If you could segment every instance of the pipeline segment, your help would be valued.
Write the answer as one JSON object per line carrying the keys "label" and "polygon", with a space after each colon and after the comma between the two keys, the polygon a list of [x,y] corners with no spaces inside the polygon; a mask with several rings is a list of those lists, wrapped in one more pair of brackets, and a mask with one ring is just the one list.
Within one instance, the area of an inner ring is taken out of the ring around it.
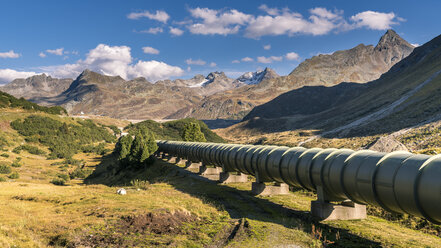
{"label": "pipeline segment", "polygon": [[201,162],[207,165],[222,166],[225,172],[239,172],[255,176],[259,182],[278,182],[315,191],[319,189],[323,192],[326,201],[341,201],[350,200],[359,204],[379,206],[388,211],[398,213],[404,213],[425,218],[434,223],[441,224],[441,156],[418,155],[406,152],[383,153],[365,150],[357,151],[346,149],[331,149],[292,147],[227,144],[172,141],[157,141],[158,151],[194,162]]}

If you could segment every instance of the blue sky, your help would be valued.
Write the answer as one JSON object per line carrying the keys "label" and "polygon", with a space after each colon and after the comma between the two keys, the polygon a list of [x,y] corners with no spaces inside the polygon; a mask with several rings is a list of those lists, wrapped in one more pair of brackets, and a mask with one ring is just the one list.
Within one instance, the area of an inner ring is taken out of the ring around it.
{"label": "blue sky", "polygon": [[440,18],[441,1],[375,1],[321,1],[317,0],[303,1],[144,1],[81,0],[71,1],[39,1],[1,0],[0,8],[0,83],[5,83],[16,77],[22,77],[44,72],[57,77],[75,77],[86,68],[110,75],[120,75],[127,79],[142,76],[153,82],[165,78],[189,78],[199,73],[204,74],[213,71],[225,71],[230,77],[236,77],[245,72],[270,67],[282,75],[288,74],[303,60],[320,53],[328,53],[353,47],[360,43],[376,44],[381,35],[390,27],[411,43],[423,44],[441,33]]}

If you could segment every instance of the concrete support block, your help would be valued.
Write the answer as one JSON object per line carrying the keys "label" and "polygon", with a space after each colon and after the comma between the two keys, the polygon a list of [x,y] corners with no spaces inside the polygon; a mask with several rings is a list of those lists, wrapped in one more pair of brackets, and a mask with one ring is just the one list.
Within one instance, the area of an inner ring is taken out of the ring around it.
{"label": "concrete support block", "polygon": [[180,159],[177,157],[171,156],[168,160],[169,163],[177,164],[175,163],[179,162]]}
{"label": "concrete support block", "polygon": [[[222,171],[223,170],[219,167],[208,167],[204,165],[203,165],[199,167],[199,174],[204,176],[207,175],[215,175],[219,176]],[[219,181],[219,178],[218,179]]]}
{"label": "concrete support block", "polygon": [[228,172],[221,172],[219,176],[219,181],[224,184],[233,183],[238,183],[247,182],[248,180],[248,176],[245,174],[241,173],[237,174],[233,174]]}
{"label": "concrete support block", "polygon": [[252,185],[252,191],[251,189],[252,194],[257,195],[265,196],[276,195],[282,195],[289,194],[289,187],[286,183],[281,183],[277,185],[265,185],[264,183],[258,182],[253,182]]}
{"label": "concrete support block", "polygon": [[333,204],[328,202],[320,201],[311,201],[311,212],[312,216],[319,218],[321,220],[345,220],[366,219],[366,206],[354,203],[350,201],[339,204]]}
{"label": "concrete support block", "polygon": [[202,163],[201,162],[195,163],[189,160],[188,159],[185,163],[185,169],[191,170],[192,169],[199,169],[202,165]]}

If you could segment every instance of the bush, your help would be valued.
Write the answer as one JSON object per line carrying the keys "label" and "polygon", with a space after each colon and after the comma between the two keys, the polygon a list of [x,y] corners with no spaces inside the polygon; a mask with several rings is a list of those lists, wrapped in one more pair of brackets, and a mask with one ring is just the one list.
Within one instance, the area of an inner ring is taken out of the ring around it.
{"label": "bush", "polygon": [[134,181],[133,179],[130,183],[134,188],[138,189],[147,190],[150,184],[148,181],[138,180],[140,179],[135,179]]}
{"label": "bush", "polygon": [[10,165],[13,167],[17,167],[15,168],[20,167],[23,165],[17,160],[16,160]]}
{"label": "bush", "polygon": [[0,174],[7,174],[11,173],[12,170],[10,166],[6,164],[2,163],[1,165],[0,163]]}
{"label": "bush", "polygon": [[13,149],[13,152],[19,154],[23,149],[31,154],[38,155],[46,155],[46,152],[42,150],[35,146],[29,145],[22,145]]}
{"label": "bush", "polygon": [[54,178],[56,179],[51,180],[51,183],[55,185],[63,186],[67,183],[66,182],[64,179],[58,178]]}
{"label": "bush", "polygon": [[6,180],[4,177],[0,177],[0,182],[5,182]]}
{"label": "bush", "polygon": [[70,179],[69,175],[65,174],[58,174],[57,177],[66,181],[69,181]]}
{"label": "bush", "polygon": [[18,172],[14,172],[10,174],[9,177],[11,179],[18,179],[19,177],[19,173]]}
{"label": "bush", "polygon": [[6,153],[4,153],[0,155],[1,156],[7,158],[9,158],[10,155]]}
{"label": "bush", "polygon": [[[16,130],[27,139],[34,141],[38,140],[39,143],[48,147],[51,152],[48,158],[70,158],[75,154],[81,151],[84,146],[103,141],[109,143],[115,142],[115,137],[104,127],[95,125],[91,120],[78,120],[73,124],[68,124],[48,117],[32,115],[27,117],[23,120],[19,119],[11,122],[11,127]],[[102,148],[104,144],[98,147],[98,148]],[[20,148],[16,149],[18,154]]]}
{"label": "bush", "polygon": [[79,167],[77,167],[74,171],[69,174],[70,179],[76,179],[74,178],[83,179],[87,177],[86,173],[87,175],[86,171]]}

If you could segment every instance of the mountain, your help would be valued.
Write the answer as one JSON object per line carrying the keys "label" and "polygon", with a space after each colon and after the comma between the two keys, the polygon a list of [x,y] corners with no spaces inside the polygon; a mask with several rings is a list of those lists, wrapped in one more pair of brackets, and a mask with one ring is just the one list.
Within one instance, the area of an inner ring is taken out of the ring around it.
{"label": "mountain", "polygon": [[[320,136],[343,137],[355,137],[388,133],[441,119],[441,59],[441,35],[421,46],[416,48],[411,54],[396,64],[378,79],[362,85],[353,83],[349,84],[345,83],[330,87],[316,86],[305,87],[288,92],[261,106],[256,107],[245,117],[241,126],[266,132],[274,132],[298,129],[316,130]],[[397,41],[390,38],[385,41],[381,40],[376,49],[385,51],[384,43]],[[396,57],[393,52],[387,54],[386,58],[391,62]]]}
{"label": "mountain", "polygon": [[52,77],[45,74],[41,74],[24,79],[16,79],[9,83],[5,85],[0,87],[0,90],[6,92],[19,98],[23,97],[27,99],[38,97],[48,97],[55,96],[65,91],[69,87],[73,80],[71,79],[57,79]]}
{"label": "mountain", "polygon": [[254,107],[265,103],[273,99],[283,93],[306,86],[311,86],[320,85],[329,87],[344,82],[365,83],[377,79],[394,65],[407,56],[413,51],[414,47],[404,40],[394,30],[388,30],[380,39],[376,46],[361,44],[351,49],[347,50],[337,51],[330,55],[318,55],[304,61],[288,75],[265,80],[255,85],[248,85],[231,90],[211,95],[194,105],[181,110],[170,116],[176,118],[191,117],[201,119],[240,119],[250,112]]}
{"label": "mountain", "polygon": [[245,73],[238,78],[237,77],[236,81],[241,82],[248,85],[254,85],[258,84],[264,80],[266,80],[276,78],[280,76],[275,72],[275,71],[268,67],[263,70],[258,71],[254,72],[249,72]]}
{"label": "mountain", "polygon": [[31,98],[32,101],[48,106],[59,105],[63,106],[73,115],[82,113],[87,114],[111,116],[116,118],[135,119],[162,119],[184,107],[192,105],[200,101],[203,97],[211,94],[240,86],[242,83],[238,82],[234,82],[234,79],[229,78],[222,72],[213,72],[208,74],[205,78],[200,74],[191,79],[187,80],[178,79],[173,81],[169,80],[160,81],[153,84],[142,77],[127,81],[118,76],[106,76],[89,70],[85,70],[66,88],[60,94],[42,94]]}

